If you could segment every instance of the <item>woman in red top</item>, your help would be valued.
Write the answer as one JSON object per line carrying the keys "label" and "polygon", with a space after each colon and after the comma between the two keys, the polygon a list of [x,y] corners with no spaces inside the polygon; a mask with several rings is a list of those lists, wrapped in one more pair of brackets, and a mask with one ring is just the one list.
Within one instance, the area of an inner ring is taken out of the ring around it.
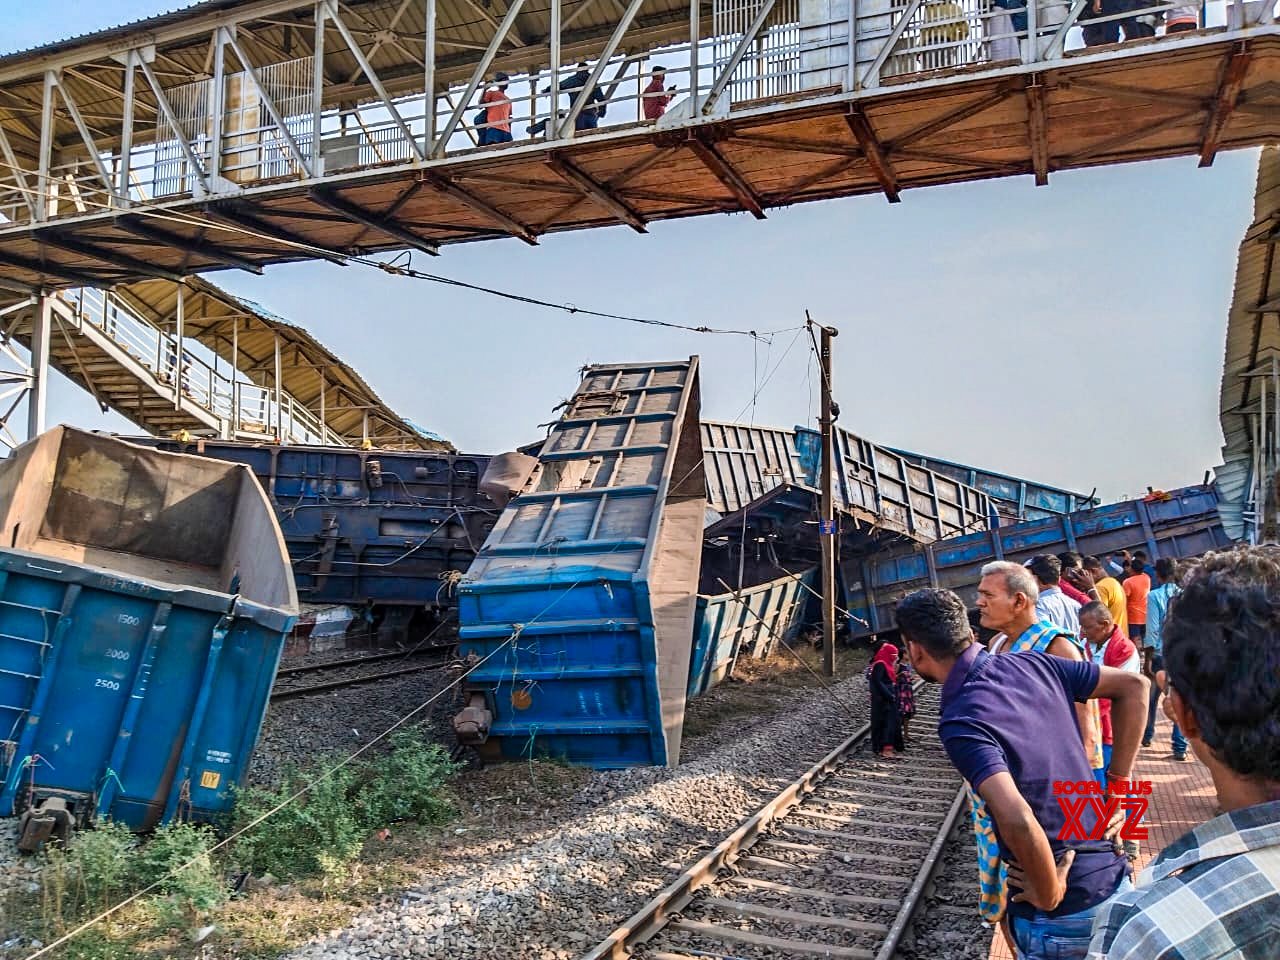
{"label": "woman in red top", "polygon": [[892,643],[884,641],[876,652],[869,669],[869,680],[871,699],[870,737],[873,752],[887,759],[895,759],[894,750],[903,750],[903,744],[896,684],[897,647]]}

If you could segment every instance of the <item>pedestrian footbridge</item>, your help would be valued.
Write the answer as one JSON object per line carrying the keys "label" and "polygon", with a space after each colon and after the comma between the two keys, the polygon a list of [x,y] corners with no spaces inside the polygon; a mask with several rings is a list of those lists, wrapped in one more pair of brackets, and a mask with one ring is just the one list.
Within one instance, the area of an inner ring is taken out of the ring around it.
{"label": "pedestrian footbridge", "polygon": [[[1275,0],[1152,4],[1099,17],[1086,0],[797,0],[206,0],[182,11],[0,58],[0,284],[13,289],[101,286],[229,268],[259,271],[268,264],[407,248],[434,255],[451,243],[511,237],[533,244],[549,232],[622,224],[639,231],[662,219],[744,211],[762,219],[772,207],[875,192],[894,202],[909,188],[1019,174],[1045,184],[1055,171],[1180,155],[1211,164],[1217,151],[1280,140],[1280,34]],[[513,142],[477,147],[486,125],[477,100],[499,70],[510,76]],[[673,100],[662,118],[646,119],[642,93],[654,66],[663,66]],[[1085,47],[1081,16],[1094,26],[1119,23],[1122,42]],[[581,65],[586,74],[575,94],[552,95]],[[538,137],[525,130],[549,118]]]}

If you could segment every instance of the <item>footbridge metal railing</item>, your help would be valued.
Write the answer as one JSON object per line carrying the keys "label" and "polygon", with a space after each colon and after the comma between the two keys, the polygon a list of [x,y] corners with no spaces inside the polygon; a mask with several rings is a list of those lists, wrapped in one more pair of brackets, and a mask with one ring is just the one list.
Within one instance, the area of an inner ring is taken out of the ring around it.
{"label": "footbridge metal railing", "polygon": [[[317,414],[286,392],[265,383],[256,383],[198,343],[157,326],[131,308],[123,298],[109,291],[84,288],[48,294],[50,327],[41,344],[39,298],[15,302],[5,308],[4,350],[11,366],[21,367],[23,362],[10,341],[16,341],[30,351],[48,351],[48,360],[87,389],[104,409],[112,408],[143,427],[162,432],[178,428],[211,433],[223,439],[271,439],[286,443],[351,445],[351,441],[325,426]],[[11,385],[20,390],[29,389],[34,376],[30,367],[15,372]],[[10,448],[19,442],[17,434],[6,427],[0,434],[0,443]],[[6,422],[21,396],[17,395],[2,420]]]}

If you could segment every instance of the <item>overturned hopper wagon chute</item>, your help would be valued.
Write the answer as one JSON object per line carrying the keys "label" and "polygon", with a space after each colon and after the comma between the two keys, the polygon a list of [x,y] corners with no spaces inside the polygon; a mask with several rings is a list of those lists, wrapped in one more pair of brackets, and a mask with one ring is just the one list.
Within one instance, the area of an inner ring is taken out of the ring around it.
{"label": "overturned hopper wagon chute", "polygon": [[460,738],[491,759],[549,756],[601,768],[677,764],[683,722],[706,496],[698,418],[698,360],[677,362],[591,366],[543,445],[525,488],[505,509],[460,588],[461,655],[479,664],[466,678],[467,705],[454,721]]}
{"label": "overturned hopper wagon chute", "polygon": [[0,464],[0,519],[5,546],[0,554],[0,815],[28,811],[24,841],[32,847],[50,830],[104,816],[144,830],[173,817],[209,821],[228,811],[255,744],[286,633],[297,615],[297,600],[288,558],[273,512],[252,473],[244,467],[150,449],[60,426],[23,445]]}

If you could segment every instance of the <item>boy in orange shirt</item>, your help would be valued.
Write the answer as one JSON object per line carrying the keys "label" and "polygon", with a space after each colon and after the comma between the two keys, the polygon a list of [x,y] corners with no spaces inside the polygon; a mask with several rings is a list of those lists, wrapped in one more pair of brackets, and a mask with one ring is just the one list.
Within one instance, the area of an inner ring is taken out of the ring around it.
{"label": "boy in orange shirt", "polygon": [[1147,614],[1147,600],[1151,587],[1151,579],[1144,570],[1141,558],[1136,557],[1128,563],[1130,575],[1125,578],[1122,585],[1126,598],[1127,616],[1130,638],[1140,646],[1145,637],[1145,629]]}

